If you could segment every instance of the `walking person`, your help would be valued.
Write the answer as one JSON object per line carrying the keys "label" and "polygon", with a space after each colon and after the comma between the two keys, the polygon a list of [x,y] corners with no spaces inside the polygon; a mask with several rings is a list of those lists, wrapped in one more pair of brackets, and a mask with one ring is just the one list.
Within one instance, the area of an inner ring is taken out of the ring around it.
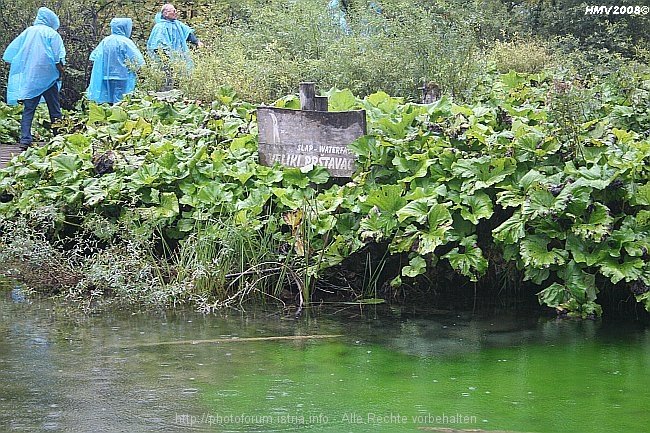
{"label": "walking person", "polygon": [[113,104],[122,100],[123,95],[134,91],[136,84],[136,72],[144,63],[144,57],[135,44],[130,38],[132,30],[132,18],[113,18],[110,23],[111,29],[111,35],[105,37],[91,53],[89,58],[93,63],[89,85],[87,91],[87,98],[100,104],[105,103]]}
{"label": "walking person", "polygon": [[3,60],[10,63],[10,68],[7,86],[7,104],[15,105],[22,100],[24,107],[22,115],[20,146],[21,150],[26,150],[32,143],[31,129],[35,111],[42,97],[47,105],[52,127],[62,118],[59,92],[64,69],[66,53],[62,38],[57,31],[60,25],[59,17],[51,10],[42,6],[38,11],[34,24],[26,29],[8,45],[3,55]]}
{"label": "walking person", "polygon": [[203,44],[196,36],[193,29],[177,19],[177,11],[172,3],[166,3],[161,7],[161,12],[157,13],[154,19],[155,23],[147,43],[148,52],[154,57],[157,49],[162,49],[168,57],[178,56],[188,59],[189,47],[188,43],[202,48]]}
{"label": "walking person", "polygon": [[[181,61],[186,62],[188,69],[193,66],[189,53],[189,43],[200,48],[203,44],[197,37],[192,28],[177,19],[177,11],[172,3],[167,3],[162,6],[161,11],[157,13],[154,19],[155,23],[147,43],[147,50],[150,57],[155,60],[163,62],[163,68],[166,74],[166,87],[171,87],[173,83],[171,70],[173,63]],[[163,54],[166,59],[161,59],[160,54]]]}

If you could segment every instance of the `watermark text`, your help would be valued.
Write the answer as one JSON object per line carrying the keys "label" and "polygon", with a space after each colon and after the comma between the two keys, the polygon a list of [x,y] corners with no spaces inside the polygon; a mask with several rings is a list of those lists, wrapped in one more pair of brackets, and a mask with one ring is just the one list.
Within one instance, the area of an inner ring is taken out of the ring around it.
{"label": "watermark text", "polygon": [[333,423],[346,424],[367,424],[372,425],[389,424],[440,425],[454,425],[477,424],[477,416],[455,412],[449,413],[422,413],[414,414],[367,412],[363,413],[347,412],[334,415],[327,415],[322,413],[314,414],[281,414],[267,415],[240,413],[236,414],[232,413],[226,414],[220,413],[195,415],[175,413],[175,425],[194,427],[199,426],[251,425],[309,425]]}
{"label": "watermark text", "polygon": [[647,15],[650,11],[650,7],[643,5],[585,5],[585,15],[605,15],[609,16],[618,15]]}

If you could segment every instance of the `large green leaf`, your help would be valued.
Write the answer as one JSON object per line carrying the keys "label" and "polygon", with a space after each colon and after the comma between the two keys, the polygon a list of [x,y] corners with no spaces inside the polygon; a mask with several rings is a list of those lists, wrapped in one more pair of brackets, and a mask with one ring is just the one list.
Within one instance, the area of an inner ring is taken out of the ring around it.
{"label": "large green leaf", "polygon": [[234,198],[233,193],[230,191],[224,188],[224,185],[217,183],[210,183],[199,188],[196,198],[205,205],[215,205],[224,203],[231,204]]}
{"label": "large green leaf", "polygon": [[454,164],[452,168],[452,174],[457,177],[464,180],[462,189],[470,194],[477,190],[489,187],[502,181],[516,170],[516,161],[511,158],[494,158],[488,155],[475,158],[461,159]]}
{"label": "large green leaf", "polygon": [[429,212],[427,218],[429,229],[425,231],[421,231],[418,239],[417,250],[421,255],[433,254],[438,246],[446,244],[448,240],[447,232],[451,230],[453,222],[452,216],[446,206],[440,204],[432,206]]}
{"label": "large green leaf", "polygon": [[575,224],[571,227],[572,232],[585,239],[592,239],[598,242],[604,239],[611,233],[612,227],[614,220],[610,215],[609,209],[604,205],[600,203],[594,203],[593,208],[590,213],[586,217],[585,223]]}
{"label": "large green leaf", "polygon": [[572,260],[558,272],[558,276],[562,279],[564,284],[556,282],[552,284],[538,293],[540,303],[558,309],[568,311],[570,314],[585,317],[591,314],[596,315],[600,315],[601,311],[600,307],[595,302],[598,291],[595,282],[595,276],[586,272],[577,264]]}
{"label": "large green leaf", "polygon": [[581,178],[576,181],[564,187],[557,197],[555,208],[557,210],[562,210],[566,209],[567,213],[575,217],[581,216],[588,208],[592,203],[592,197],[593,187],[587,184],[590,182],[582,178]]}
{"label": "large green leaf", "polygon": [[175,193],[169,192],[165,192],[160,194],[160,206],[156,210],[155,216],[165,218],[171,218],[177,216],[179,213],[179,205],[177,197]]}
{"label": "large green leaf", "polygon": [[57,183],[62,184],[75,181],[79,175],[78,171],[82,165],[81,159],[76,155],[64,154],[60,154],[51,159],[53,175]]}
{"label": "large green leaf", "polygon": [[407,201],[402,195],[404,191],[404,187],[400,185],[383,185],[378,188],[370,192],[366,200],[366,204],[377,207],[382,213],[388,213],[392,216],[403,207],[406,205]]}
{"label": "large green leaf", "polygon": [[570,295],[568,291],[564,285],[555,282],[538,293],[539,303],[554,308],[558,308],[562,304],[566,302],[569,299]]}
{"label": "large green leaf", "polygon": [[526,198],[521,192],[512,190],[504,190],[497,193],[497,198],[496,203],[505,208],[510,207],[516,208],[520,208],[523,204],[525,202]]}
{"label": "large green leaf", "polygon": [[521,214],[521,210],[517,210],[513,215],[496,228],[493,231],[493,235],[496,240],[508,244],[514,244],[525,236],[525,221]]}
{"label": "large green leaf", "polygon": [[97,178],[91,178],[83,182],[84,204],[91,207],[96,205],[105,199],[108,195],[105,189],[104,189]]}
{"label": "large green leaf", "polygon": [[431,207],[437,204],[435,197],[424,197],[424,198],[413,200],[397,211],[397,217],[400,223],[405,221],[410,218],[412,218],[421,223],[425,222],[428,216]]}
{"label": "large green leaf", "polygon": [[556,197],[546,189],[535,189],[537,190],[530,191],[521,209],[522,215],[530,218],[545,217],[553,211],[557,210],[562,211],[564,208],[556,203]]}
{"label": "large green leaf", "polygon": [[290,186],[285,188],[271,188],[273,195],[287,208],[292,210],[301,208],[304,204],[305,200],[305,195],[300,189],[296,189],[295,187]]}
{"label": "large green leaf", "polygon": [[158,184],[160,180],[159,178],[161,171],[160,166],[156,163],[150,163],[142,166],[134,173],[129,177],[133,187],[138,188],[144,186],[148,186]]}
{"label": "large green leaf", "polygon": [[357,104],[356,98],[351,91],[347,89],[343,90],[333,90],[328,93],[329,100],[328,98],[329,111],[337,112],[342,111],[348,111],[354,108]]}
{"label": "large green leaf", "polygon": [[371,211],[366,217],[361,220],[359,228],[359,234],[360,238],[363,242],[367,242],[370,240],[377,242],[384,240],[398,225],[397,221],[392,214],[375,212]]}
{"label": "large green leaf", "polygon": [[549,268],[541,269],[528,266],[524,268],[524,281],[530,281],[535,284],[540,285],[544,283],[550,276],[550,272]]}
{"label": "large green leaf", "polygon": [[397,168],[397,170],[403,173],[408,173],[409,175],[401,179],[400,182],[407,183],[419,178],[426,177],[429,173],[429,167],[437,162],[437,160],[429,157],[428,153],[421,153],[419,154],[411,155],[406,157],[402,156],[395,156],[392,161],[393,165]]}
{"label": "large green leaf", "polygon": [[542,184],[547,181],[548,177],[535,169],[532,169],[519,179],[518,185],[525,191],[527,191],[532,187]]}
{"label": "large green leaf", "polygon": [[405,138],[416,116],[416,113],[404,113],[399,116],[388,116],[377,120],[376,125],[388,138],[401,139]]}
{"label": "large green leaf", "polygon": [[303,172],[306,172],[308,179],[315,184],[318,185],[326,183],[330,178],[329,173],[325,167],[319,165],[315,165],[315,166],[303,168]]}
{"label": "large green leaf", "polygon": [[646,206],[650,206],[650,182],[648,182],[638,188],[636,192],[633,197],[632,202],[637,205]]}
{"label": "large green leaf", "polygon": [[135,137],[139,138],[147,136],[153,132],[153,125],[141,117],[136,120],[131,120],[133,119],[126,120],[122,126],[122,130],[123,134],[117,136],[116,138],[120,141],[126,141],[131,138]]}
{"label": "large green leaf", "polygon": [[611,282],[615,284],[622,280],[629,282],[634,281],[642,277],[646,263],[640,258],[627,258],[622,261],[616,258],[609,257],[604,259],[600,262],[600,270],[604,276],[608,277]]}
{"label": "large green leaf", "polygon": [[106,121],[107,115],[103,107],[91,101],[88,108],[88,123],[91,124],[98,123],[102,123]]}
{"label": "large green leaf", "polygon": [[123,107],[118,105],[113,105],[110,110],[110,114],[107,120],[110,122],[122,122],[126,121],[129,117],[128,113],[126,111]]}
{"label": "large green leaf", "polygon": [[252,189],[247,197],[242,200],[238,200],[235,204],[234,208],[239,211],[242,210],[247,211],[247,216],[256,216],[262,213],[264,206],[272,195],[268,187],[259,187],[261,188]]}
{"label": "large green leaf", "polygon": [[592,240],[579,237],[573,234],[568,234],[565,245],[566,250],[570,252],[572,258],[575,262],[589,266],[592,266],[600,262],[610,254],[606,251],[607,247]]}
{"label": "large green leaf", "polygon": [[[647,233],[640,230],[634,217],[630,216],[625,217],[618,230],[613,230],[606,241],[611,257],[620,257],[621,252],[629,247],[631,251],[641,247],[647,240]],[[639,256],[638,252],[634,252],[632,256]],[[642,243],[637,243],[638,238]]]}
{"label": "large green leaf", "polygon": [[427,215],[427,220],[428,224],[431,229],[440,227],[444,226],[450,228],[453,222],[452,217],[449,211],[448,207],[443,204],[436,204],[431,207]]}
{"label": "large green leaf", "polygon": [[452,267],[468,278],[472,281],[477,281],[480,276],[484,274],[488,267],[488,263],[482,253],[482,250],[476,245],[476,236],[465,237],[460,243],[460,246],[453,249],[442,257],[448,260]]}
{"label": "large green leaf", "polygon": [[418,242],[420,236],[420,232],[414,225],[410,224],[403,229],[398,231],[392,240],[389,246],[389,252],[393,254],[398,253],[409,252],[415,249],[413,245],[417,245],[417,240]]}
{"label": "large green leaf", "polygon": [[491,199],[485,192],[477,192],[471,195],[467,195],[462,198],[462,203],[467,206],[461,206],[461,216],[474,224],[478,224],[481,219],[489,219],[493,213],[493,208]]}
{"label": "large green leaf", "polygon": [[566,261],[569,254],[566,250],[556,248],[548,249],[551,240],[545,237],[537,235],[530,235],[521,240],[520,252],[525,266],[532,266],[538,268],[546,268],[552,265],[563,265]]}
{"label": "large green leaf", "polygon": [[425,259],[419,255],[417,255],[409,260],[409,265],[403,267],[401,273],[404,277],[405,276],[413,278],[426,272],[427,265]]}
{"label": "large green leaf", "polygon": [[582,267],[571,259],[567,264],[558,271],[558,276],[564,280],[565,286],[576,300],[580,303],[591,302],[595,301],[598,290],[595,283],[595,275],[585,272]]}
{"label": "large green leaf", "polygon": [[595,164],[590,167],[576,167],[572,161],[567,161],[564,172],[576,179],[582,179],[582,184],[592,188],[601,190],[608,186],[614,178],[616,174],[616,170],[611,169],[605,165],[597,165]]}
{"label": "large green leaf", "polygon": [[380,108],[383,112],[387,113],[391,113],[399,107],[401,102],[398,98],[394,98],[390,97],[386,92],[380,91],[367,96],[367,97],[364,99],[374,107]]}
{"label": "large green leaf", "polygon": [[[310,180],[308,176],[299,168],[295,167],[296,168],[285,168],[283,176],[283,183],[288,186],[290,185],[294,185],[300,188],[305,188],[309,184]],[[244,174],[244,172],[241,173]]]}

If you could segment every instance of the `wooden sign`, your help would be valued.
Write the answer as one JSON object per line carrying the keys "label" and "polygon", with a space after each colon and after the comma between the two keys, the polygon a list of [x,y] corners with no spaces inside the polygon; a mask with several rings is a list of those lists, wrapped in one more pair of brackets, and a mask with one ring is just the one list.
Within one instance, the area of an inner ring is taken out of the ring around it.
{"label": "wooden sign", "polygon": [[314,111],[314,108],[326,107],[322,97],[314,96],[313,91],[304,98],[303,83],[301,87],[301,106],[309,109],[295,110],[267,107],[260,107],[257,111],[259,153],[260,164],[270,166],[277,162],[286,167],[304,167],[311,164],[324,166],[333,177],[349,177],[354,173],[356,156],[347,149],[347,145],[366,134],[366,115],[364,110],[340,112]]}

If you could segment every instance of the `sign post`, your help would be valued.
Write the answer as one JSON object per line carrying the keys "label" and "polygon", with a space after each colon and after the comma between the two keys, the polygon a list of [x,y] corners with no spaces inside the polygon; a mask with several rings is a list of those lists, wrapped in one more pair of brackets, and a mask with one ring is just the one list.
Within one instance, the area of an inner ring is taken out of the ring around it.
{"label": "sign post", "polygon": [[269,166],[277,162],[286,167],[303,167],[311,164],[324,166],[333,177],[349,177],[354,173],[356,156],[347,149],[347,145],[366,134],[366,119],[365,110],[358,110],[343,112],[327,112],[327,97],[315,96],[314,83],[300,83],[301,110],[293,110],[280,108],[260,107],[257,111],[259,155],[261,164]]}

